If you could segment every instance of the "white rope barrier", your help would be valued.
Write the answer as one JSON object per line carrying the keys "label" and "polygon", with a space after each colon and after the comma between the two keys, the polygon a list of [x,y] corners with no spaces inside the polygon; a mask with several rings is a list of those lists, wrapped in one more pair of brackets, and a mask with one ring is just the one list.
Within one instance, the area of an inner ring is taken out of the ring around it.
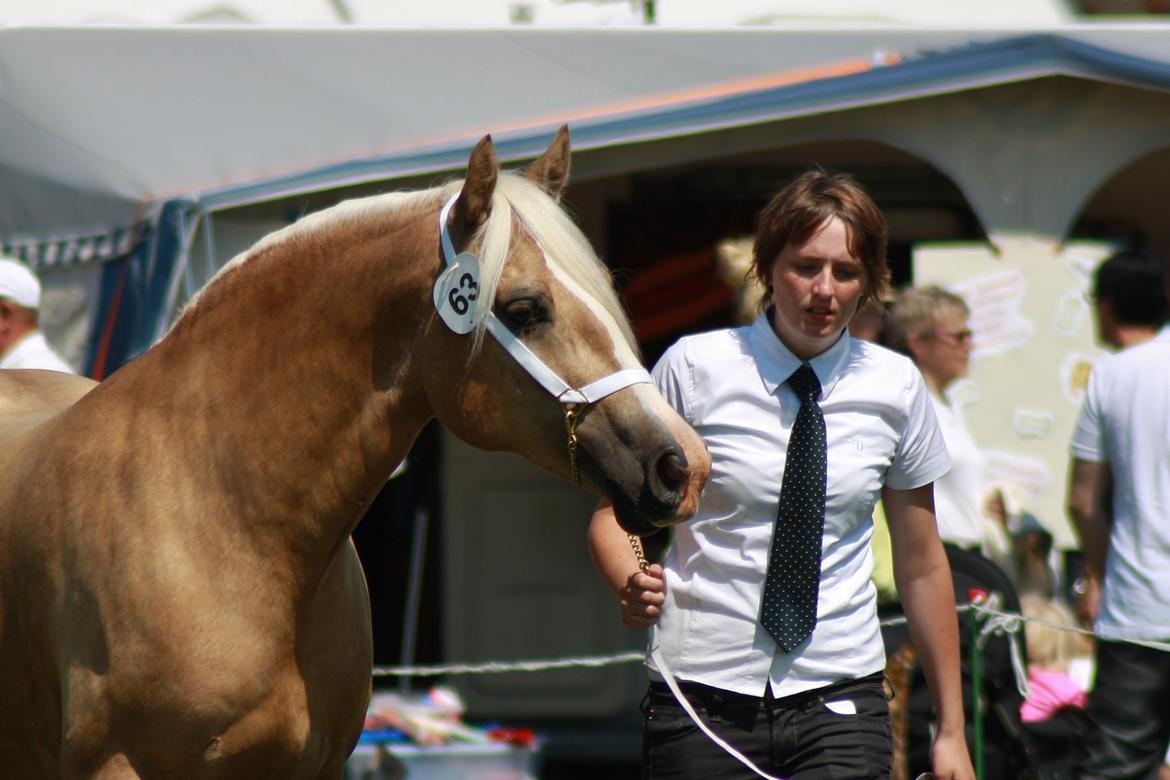
{"label": "white rope barrier", "polygon": [[[376,666],[373,670],[373,677],[426,677],[448,675],[530,672],[583,667],[592,668],[644,661],[644,651],[629,651],[615,654],[549,659],[536,659],[508,662],[492,661],[476,664],[454,664],[423,666]],[[1020,695],[1027,698],[1030,694],[1020,637],[1026,623],[1032,622],[1058,630],[1074,632],[1100,638],[1093,631],[1000,610],[998,594],[992,594],[988,599],[958,606],[957,613],[974,612],[984,620],[975,641],[977,651],[981,651],[992,636],[1007,636],[1009,643],[1013,673]],[[654,648],[652,652],[672,692],[696,724],[716,743],[760,777],[769,780],[781,780],[766,773],[711,731],[689,705],[671,674],[667,671],[658,649]],[[1137,640],[1112,640],[1121,641],[1170,652],[1170,642],[1153,642]],[[904,615],[880,621],[883,628],[907,623]]]}
{"label": "white rope barrier", "polygon": [[412,676],[423,677],[447,675],[504,673],[509,672],[530,672],[581,667],[600,667],[617,664],[644,661],[645,651],[629,651],[615,654],[564,658],[558,659],[539,659],[508,662],[490,661],[477,664],[455,664],[424,666],[374,666],[373,677],[402,676]]}
{"label": "white rope barrier", "polygon": [[[644,661],[645,651],[628,651],[614,654],[547,659],[535,659],[512,661],[490,661],[474,664],[468,663],[422,666],[374,666],[373,677],[429,677],[447,675],[482,674],[517,672],[532,672],[572,668],[593,668]],[[999,610],[995,604],[973,602],[956,608],[958,614],[970,611],[976,612],[986,620],[977,641],[980,650],[991,635],[1006,635],[1011,639],[1012,661],[1018,684],[1022,683],[1021,693],[1026,696],[1027,685],[1023,659],[1018,637],[1026,623],[1031,622],[1060,630],[1101,638],[1091,630]],[[1108,636],[1107,641],[1120,641],[1163,651],[1170,652],[1170,642],[1117,639]],[[908,620],[903,616],[881,620],[880,625],[886,627],[905,624]]]}
{"label": "white rope barrier", "polygon": [[990,638],[994,636],[1005,636],[1009,639],[1010,658],[1017,689],[1023,699],[1030,698],[1031,691],[1019,637],[1026,619],[1020,614],[998,611],[999,593],[992,593],[986,601],[970,603],[970,608],[984,617],[984,622],[975,641],[976,649],[981,652]]}

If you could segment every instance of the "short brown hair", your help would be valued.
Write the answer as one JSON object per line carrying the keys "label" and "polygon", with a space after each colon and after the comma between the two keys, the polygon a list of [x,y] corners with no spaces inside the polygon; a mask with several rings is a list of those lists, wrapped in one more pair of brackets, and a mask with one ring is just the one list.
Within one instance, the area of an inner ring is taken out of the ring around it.
{"label": "short brown hair", "polygon": [[865,280],[862,301],[879,300],[888,286],[889,274],[886,255],[888,235],[885,217],[857,181],[847,174],[831,173],[817,167],[804,172],[774,196],[758,217],[753,256],[752,272],[765,288],[764,305],[770,304],[773,291],[771,278],[772,266],[781,252],[790,243],[802,244],[808,240],[834,216],[846,225],[850,253],[860,260],[865,270]]}

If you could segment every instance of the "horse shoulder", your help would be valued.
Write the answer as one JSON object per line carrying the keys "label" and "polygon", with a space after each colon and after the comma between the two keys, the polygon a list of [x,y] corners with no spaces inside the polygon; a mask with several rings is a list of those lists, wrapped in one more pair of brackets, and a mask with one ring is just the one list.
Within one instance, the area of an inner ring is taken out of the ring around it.
{"label": "horse shoulder", "polygon": [[0,514],[0,730],[0,763],[14,776],[49,776],[54,742],[59,741],[60,711],[55,704],[59,696],[56,649],[50,646],[53,605],[60,600],[56,584],[61,567],[54,562],[55,527],[39,511],[45,492],[36,481],[47,445],[52,441],[55,422],[97,383],[69,374],[38,370],[0,370]]}
{"label": "horse shoulder", "polygon": [[[41,479],[53,465],[46,465],[55,440],[68,432],[58,430],[58,425],[69,410],[97,384],[91,380],[64,373],[40,370],[0,370],[0,505],[5,509],[0,515],[0,547],[10,555],[0,555],[0,572],[8,581],[19,580],[22,573],[11,568],[30,563],[18,554],[17,548],[28,551],[39,544],[42,548],[53,534],[43,510],[56,497]],[[0,583],[0,606],[7,600],[4,586]]]}
{"label": "horse shoulder", "polygon": [[[192,777],[204,771],[242,777],[276,774],[289,777],[318,776],[304,767],[340,767],[357,742],[369,695],[372,652],[365,582],[352,544],[347,542],[333,559],[308,605],[276,611],[258,622],[256,609],[237,600],[231,610],[215,596],[201,609],[197,603],[157,605],[157,620],[128,636],[111,627],[104,634],[112,655],[101,680],[71,679],[70,711],[65,714],[69,733],[84,734],[102,730],[102,724],[89,722],[93,713],[104,713],[115,689],[119,716],[112,721],[130,724],[135,761],[142,766],[160,766],[177,751],[189,755]],[[274,583],[256,582],[253,589],[258,602],[275,593]],[[157,637],[157,642],[143,642],[143,633]],[[282,620],[275,612],[286,612],[288,620]]]}

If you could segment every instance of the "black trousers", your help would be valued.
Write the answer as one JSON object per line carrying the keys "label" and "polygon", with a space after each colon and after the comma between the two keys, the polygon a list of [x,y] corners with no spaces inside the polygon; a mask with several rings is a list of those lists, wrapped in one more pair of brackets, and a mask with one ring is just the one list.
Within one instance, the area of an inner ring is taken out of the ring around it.
{"label": "black trousers", "polygon": [[[764,771],[785,780],[889,779],[893,759],[888,704],[881,673],[775,700],[768,691],[761,699],[689,682],[680,682],[680,688],[705,723],[716,733]],[[648,780],[758,780],[758,776],[714,742],[696,726],[663,682],[652,682],[643,706],[642,778]]]}
{"label": "black trousers", "polygon": [[1079,776],[1086,780],[1111,779],[1143,780],[1154,778],[1166,754],[1167,743],[1170,738],[1170,652],[1115,641],[1097,640],[1095,684],[1089,698],[1088,713],[1095,726],[1088,734],[1085,757]]}

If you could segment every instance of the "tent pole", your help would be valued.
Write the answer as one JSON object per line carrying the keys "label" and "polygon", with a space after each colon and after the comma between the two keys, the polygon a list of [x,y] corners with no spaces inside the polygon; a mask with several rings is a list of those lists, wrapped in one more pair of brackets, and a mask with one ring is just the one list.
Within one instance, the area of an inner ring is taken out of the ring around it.
{"label": "tent pole", "polygon": [[[400,655],[402,666],[411,666],[414,661],[421,597],[422,579],[425,557],[426,540],[428,523],[428,515],[425,509],[421,507],[416,510],[413,526],[406,606],[403,627],[403,636]],[[410,677],[404,674],[400,679],[399,685],[400,693],[407,694],[410,688]]]}

